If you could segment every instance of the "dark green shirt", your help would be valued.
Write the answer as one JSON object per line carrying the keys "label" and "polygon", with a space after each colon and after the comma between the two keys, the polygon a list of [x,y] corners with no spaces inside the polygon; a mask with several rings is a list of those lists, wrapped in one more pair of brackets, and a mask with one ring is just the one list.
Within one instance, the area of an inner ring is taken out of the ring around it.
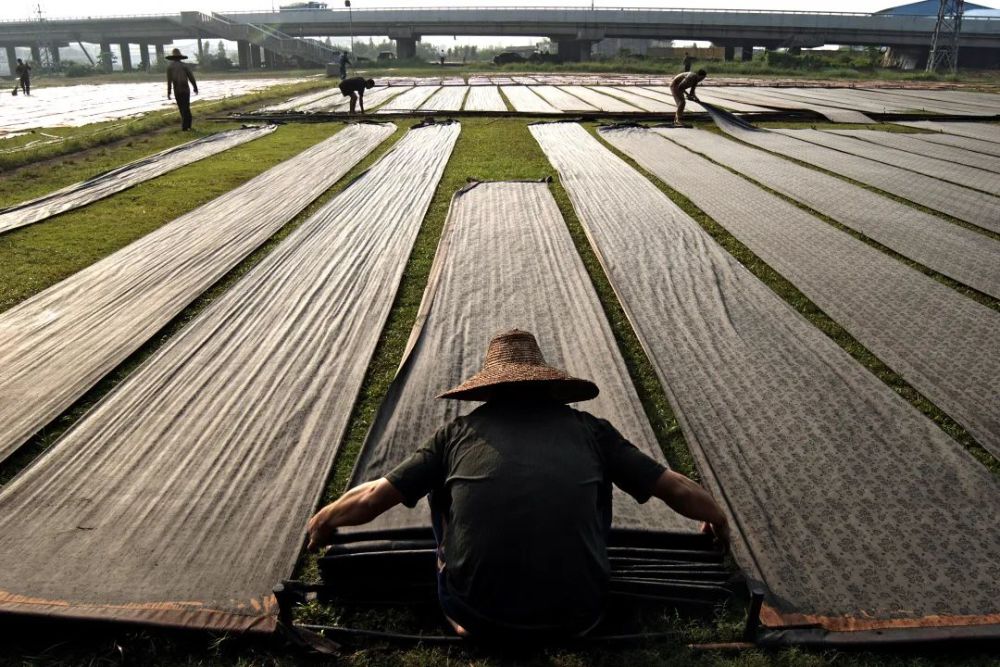
{"label": "dark green shirt", "polygon": [[611,519],[612,483],[641,502],[646,502],[665,467],[627,442],[609,422],[561,404],[533,404],[493,401],[441,428],[428,442],[386,476],[403,495],[407,506],[413,507],[422,496],[433,492],[433,506],[445,515],[447,523],[444,545],[448,593],[491,623],[521,627],[584,627],[598,618],[603,607],[609,573],[606,540]]}

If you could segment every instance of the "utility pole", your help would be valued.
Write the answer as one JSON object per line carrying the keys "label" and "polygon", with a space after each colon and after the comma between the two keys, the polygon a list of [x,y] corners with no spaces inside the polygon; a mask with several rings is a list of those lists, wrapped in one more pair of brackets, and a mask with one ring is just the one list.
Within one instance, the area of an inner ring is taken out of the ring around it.
{"label": "utility pole", "polygon": [[944,67],[953,74],[957,72],[959,46],[962,18],[964,10],[964,0],[940,0],[938,15],[931,42],[929,55],[926,68],[926,72],[935,72]]}
{"label": "utility pole", "polygon": [[345,7],[348,8],[349,13],[350,47],[350,53],[354,56],[353,39],[353,24],[352,9],[351,0],[344,0]]}
{"label": "utility pole", "polygon": [[46,34],[44,13],[40,2],[35,7],[35,11],[38,22],[41,27],[40,34],[41,38],[37,44],[40,57],[39,66],[44,69],[49,69],[51,65],[50,44],[46,43]]}

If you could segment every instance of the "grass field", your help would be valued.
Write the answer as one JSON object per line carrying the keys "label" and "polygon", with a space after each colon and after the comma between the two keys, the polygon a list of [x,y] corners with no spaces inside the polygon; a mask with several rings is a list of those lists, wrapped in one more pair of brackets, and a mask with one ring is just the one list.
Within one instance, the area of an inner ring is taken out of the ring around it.
{"label": "grass field", "polygon": [[[465,119],[458,143],[434,197],[404,274],[403,282],[378,346],[326,488],[326,500],[343,491],[361,443],[398,364],[416,313],[452,194],[470,179],[487,180],[553,178],[552,190],[599,295],[657,438],[672,466],[694,475],[692,460],[667,400],[592,251],[555,172],[526,128],[530,119]],[[190,165],[86,208],[0,236],[0,312],[339,130],[340,124],[286,125],[271,135]],[[524,664],[572,667],[587,665],[786,665],[793,667],[829,664],[882,666],[909,665],[1000,665],[995,653],[984,647],[918,649],[857,653],[837,651],[753,650],[732,653],[689,649],[687,643],[737,640],[744,616],[740,609],[724,609],[710,619],[681,618],[668,609],[653,608],[632,612],[629,623],[646,631],[677,631],[677,641],[620,649],[551,650],[538,655],[500,655],[466,647],[401,649],[375,645],[349,651],[339,662],[348,665],[483,665]],[[100,627],[16,625],[0,647],[0,664],[53,664],[292,665],[300,661],[283,646],[228,637]],[[911,388],[792,286],[684,197],[649,177],[746,267],[853,356],[972,451],[998,476],[1000,464],[979,448],[966,433]],[[238,266],[22,450],[14,460],[0,467],[0,484],[5,483],[55,441],[60,434],[140,363],[272,250],[292,230],[387,151],[413,121],[407,121],[388,141],[260,249]],[[173,144],[179,132],[141,134],[111,148],[98,148],[39,168],[29,166],[13,170],[0,182],[0,206],[43,193]],[[300,619],[382,629],[439,632],[441,627],[434,609],[338,608],[311,606],[301,611]],[[298,578],[316,578],[315,559],[304,555],[295,571]]]}

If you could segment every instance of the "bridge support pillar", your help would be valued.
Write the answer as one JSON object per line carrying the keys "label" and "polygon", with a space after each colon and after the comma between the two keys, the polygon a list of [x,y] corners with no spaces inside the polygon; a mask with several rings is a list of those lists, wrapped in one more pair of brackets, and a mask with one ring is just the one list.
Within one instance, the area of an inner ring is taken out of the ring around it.
{"label": "bridge support pillar", "polygon": [[753,57],[753,44],[744,44],[741,48],[741,60],[744,62],[751,61]]}
{"label": "bridge support pillar", "polygon": [[732,45],[724,45],[724,60],[728,62],[729,61],[733,61],[735,57],[735,47]]}
{"label": "bridge support pillar", "polygon": [[56,43],[51,43],[47,48],[50,55],[50,61],[53,68],[59,68],[61,64],[60,54],[59,49],[59,45]]}
{"label": "bridge support pillar", "polygon": [[158,66],[164,64],[165,64],[165,49],[163,44],[154,44],[155,52],[155,61]]}
{"label": "bridge support pillar", "polygon": [[245,70],[249,69],[250,63],[250,45],[248,41],[242,40],[237,41],[238,63],[240,70]]}
{"label": "bridge support pillar", "polygon": [[31,61],[36,65],[40,64],[42,60],[40,48],[36,45],[30,47],[31,53]]}
{"label": "bridge support pillar", "polygon": [[412,59],[416,58],[416,45],[419,38],[413,37],[408,38],[396,38],[396,55],[397,59]]}
{"label": "bridge support pillar", "polygon": [[204,62],[205,58],[205,52],[203,42],[200,36],[197,41],[198,57],[198,62],[200,63]]}
{"label": "bridge support pillar", "polygon": [[797,47],[790,47],[787,51],[789,55],[793,55],[797,56],[801,55],[801,47],[795,46]]}
{"label": "bridge support pillar", "polygon": [[275,69],[277,65],[277,54],[273,51],[269,49],[263,49],[264,63],[267,69]]}
{"label": "bridge support pillar", "polygon": [[100,42],[100,62],[105,72],[109,74],[112,70],[112,61],[111,44],[108,42]]}
{"label": "bridge support pillar", "polygon": [[261,47],[255,44],[249,44],[250,66],[254,70],[260,70],[262,63],[262,58]]}
{"label": "bridge support pillar", "polygon": [[148,71],[150,69],[149,46],[147,43],[139,43],[140,57],[141,69],[144,71]]}
{"label": "bridge support pillar", "polygon": [[556,41],[558,55],[561,60],[571,62],[579,62],[590,59],[591,49],[594,42],[592,40],[568,39],[557,39]]}
{"label": "bridge support pillar", "polygon": [[120,56],[120,60],[123,72],[129,72],[133,71],[131,56],[130,45],[126,42],[119,43]]}
{"label": "bridge support pillar", "polygon": [[8,76],[14,76],[15,72],[17,56],[15,47],[11,46],[6,46],[5,48],[6,58],[8,66]]}

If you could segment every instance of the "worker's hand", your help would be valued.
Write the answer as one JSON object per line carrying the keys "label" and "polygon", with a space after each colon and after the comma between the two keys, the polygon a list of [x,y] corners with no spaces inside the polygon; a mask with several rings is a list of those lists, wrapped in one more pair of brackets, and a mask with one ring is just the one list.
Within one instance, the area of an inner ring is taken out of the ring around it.
{"label": "worker's hand", "polygon": [[197,88],[194,88],[193,90],[193,94],[196,95],[198,95],[198,91]]}
{"label": "worker's hand", "polygon": [[310,552],[316,552],[322,547],[331,543],[336,532],[336,528],[328,526],[326,522],[329,512],[330,504],[315,514],[309,521],[307,525],[307,535],[308,539],[307,550]]}
{"label": "worker's hand", "polygon": [[168,100],[172,99],[171,94],[172,93],[168,93],[167,96]]}
{"label": "worker's hand", "polygon": [[728,523],[725,519],[720,523],[713,524],[705,521],[702,526],[702,532],[711,535],[720,545],[723,549],[727,549],[731,535]]}

